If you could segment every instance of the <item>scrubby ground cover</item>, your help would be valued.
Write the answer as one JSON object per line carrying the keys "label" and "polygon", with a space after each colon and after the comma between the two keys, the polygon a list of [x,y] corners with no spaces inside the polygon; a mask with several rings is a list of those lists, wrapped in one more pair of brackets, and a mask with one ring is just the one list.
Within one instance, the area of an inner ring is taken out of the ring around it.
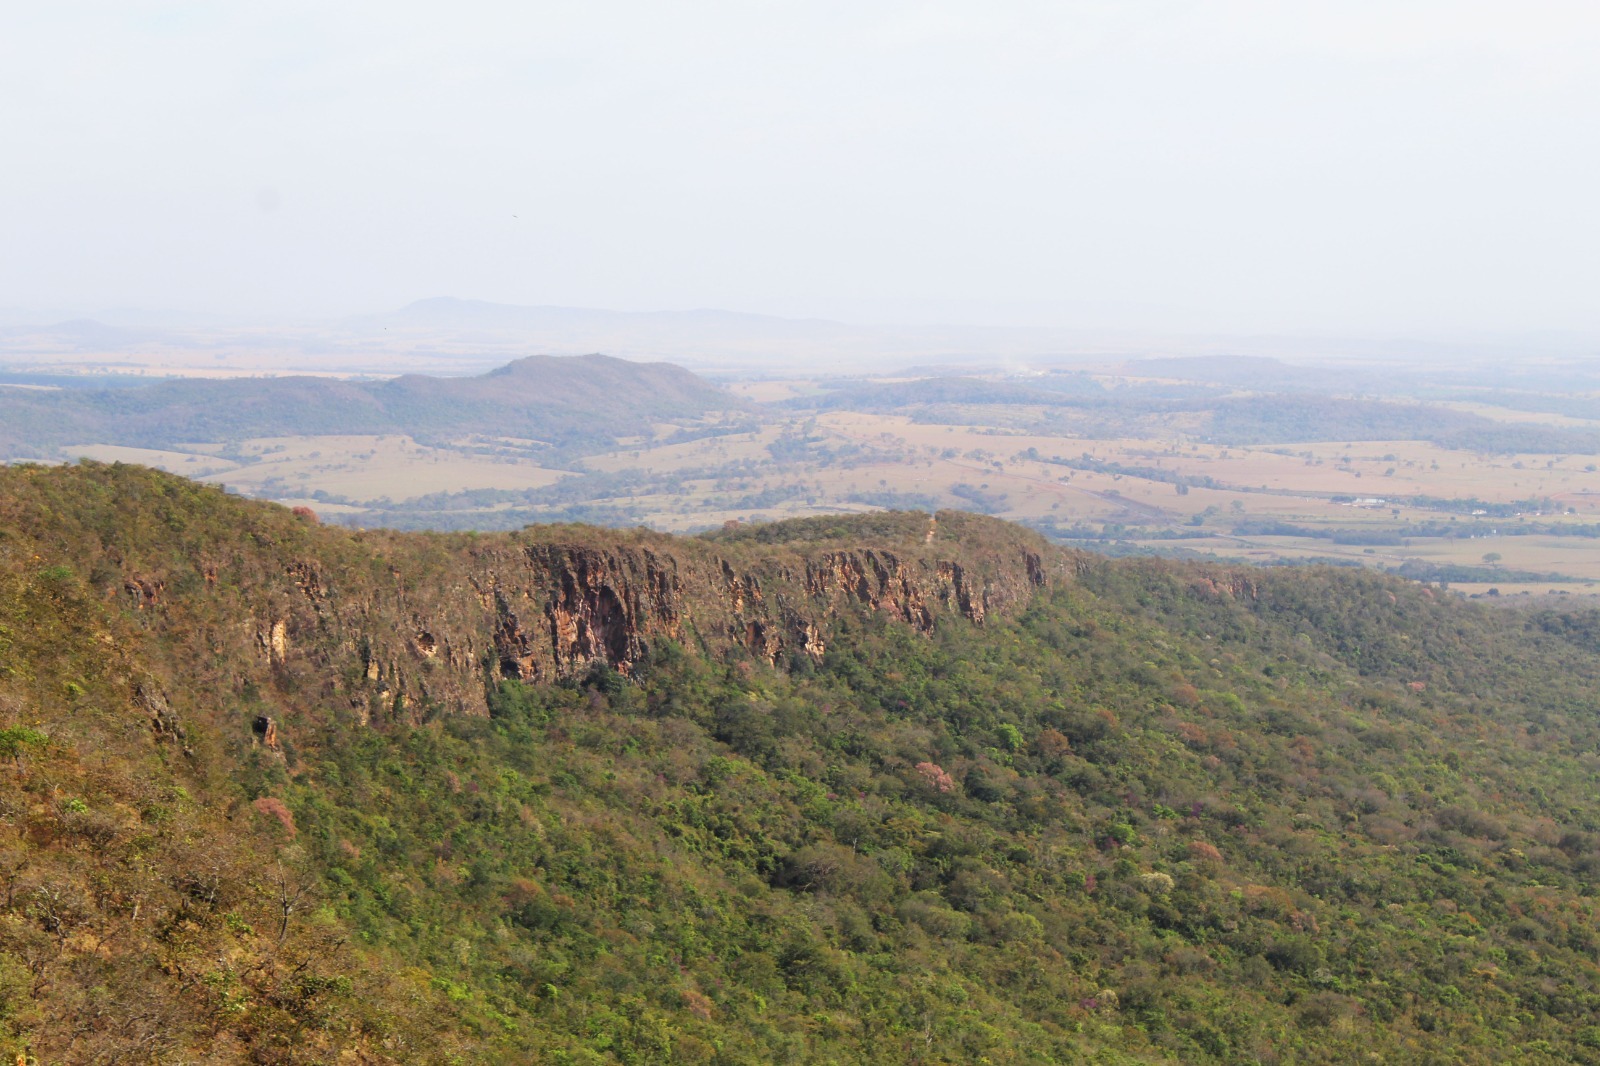
{"label": "scrubby ground cover", "polygon": [[[558,684],[528,685],[484,674],[492,716],[370,717],[317,677],[314,652],[292,670],[249,662],[240,604],[292,564],[311,560],[357,594],[372,575],[403,571],[416,597],[463,538],[353,534],[130,467],[6,472],[0,503],[0,745],[7,763],[0,926],[0,1017],[6,1049],[49,1061],[876,1062],[1600,1062],[1597,918],[1600,618],[1593,610],[1499,612],[1381,574],[1320,568],[1270,572],[1072,555],[1074,574],[1012,619],[943,623],[928,638],[885,616],[845,613],[820,660],[719,658],[663,641],[631,680],[602,665]],[[817,523],[723,533],[723,550],[754,554],[819,534]],[[132,563],[170,575],[157,604],[126,589]],[[826,535],[893,540],[896,522],[837,520]],[[197,559],[231,552],[230,586],[209,586]],[[274,718],[277,750],[250,727],[260,715]]]}

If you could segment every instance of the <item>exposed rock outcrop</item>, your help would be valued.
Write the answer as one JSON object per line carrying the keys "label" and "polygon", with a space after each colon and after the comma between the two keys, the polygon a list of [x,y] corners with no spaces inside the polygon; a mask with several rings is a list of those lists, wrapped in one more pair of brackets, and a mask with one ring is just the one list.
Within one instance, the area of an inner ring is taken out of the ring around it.
{"label": "exposed rock outcrop", "polygon": [[[934,520],[908,515],[903,522],[841,518],[822,528],[799,523],[734,529],[706,539],[564,527],[531,527],[517,534],[432,541],[404,540],[295,523],[304,539],[292,545],[258,541],[267,557],[210,550],[193,561],[198,580],[185,582],[186,596],[233,599],[254,622],[248,634],[261,675],[238,683],[270,683],[289,691],[304,685],[345,699],[360,722],[486,713],[485,679],[544,681],[581,676],[599,662],[625,675],[647,668],[654,648],[670,640],[692,655],[745,655],[780,666],[801,658],[822,659],[839,617],[877,612],[926,634],[945,624],[976,624],[1021,610],[1040,587],[1072,579],[1072,559],[1018,526],[951,512]],[[160,585],[130,576],[124,581],[135,606],[143,609],[163,595]]]}
{"label": "exposed rock outcrop", "polygon": [[256,634],[257,647],[270,663],[280,663],[286,660],[288,653],[288,625],[283,619],[273,619],[259,625]]}
{"label": "exposed rock outcrop", "polygon": [[1190,592],[1203,599],[1256,599],[1260,593],[1257,584],[1245,575],[1235,572],[1206,572],[1195,577],[1190,585]]}
{"label": "exposed rock outcrop", "polygon": [[142,610],[148,607],[153,607],[160,603],[165,589],[165,582],[147,577],[128,576],[123,583],[124,590],[133,606],[137,609]]}
{"label": "exposed rock outcrop", "polygon": [[263,715],[255,718],[252,724],[252,731],[259,743],[271,751],[277,753],[280,749],[276,720],[272,717]]}

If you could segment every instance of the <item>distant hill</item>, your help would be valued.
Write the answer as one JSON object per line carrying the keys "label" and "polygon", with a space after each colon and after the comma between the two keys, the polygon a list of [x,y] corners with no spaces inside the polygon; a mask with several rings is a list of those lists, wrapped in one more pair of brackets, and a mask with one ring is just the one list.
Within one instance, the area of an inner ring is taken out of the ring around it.
{"label": "distant hill", "polygon": [[858,372],[866,366],[885,371],[898,364],[932,362],[988,367],[1005,360],[1058,361],[1064,353],[1105,350],[1105,337],[1072,329],[1010,326],[867,324],[709,309],[629,311],[551,306],[524,306],[442,297],[418,300],[396,311],[344,319],[334,327],[346,343],[381,337],[387,345],[421,345],[465,351],[470,344],[480,349],[516,344],[549,352],[606,351],[637,357],[664,358],[698,367],[769,367],[775,362],[810,368],[825,366],[837,372]]}
{"label": "distant hill", "polygon": [[1260,390],[1287,391],[1348,391],[1373,377],[1369,372],[1323,366],[1295,366],[1272,357],[1245,355],[1213,355],[1209,356],[1157,357],[1131,360],[1122,369],[1130,374],[1236,386]]}
{"label": "distant hill", "polygon": [[636,363],[600,355],[576,357],[531,356],[477,377],[443,379],[412,374],[384,382],[356,382],[314,377],[213,380],[168,380],[142,387],[60,391],[0,390],[0,456],[49,457],[61,446],[93,443],[158,448],[184,443],[292,435],[404,433],[424,439],[480,434],[534,438],[572,447],[608,444],[653,422],[693,419],[743,409],[742,402],[683,368],[665,363]]}
{"label": "distant hill", "polygon": [[1600,434],[1591,430],[1526,423],[1497,422],[1482,416],[1438,406],[1336,398],[1323,395],[1290,393],[1232,398],[1215,403],[1205,431],[1211,439],[1239,445],[1287,443],[1305,441],[1426,440],[1447,448],[1487,452],[1563,453],[1600,451]]}
{"label": "distant hill", "polygon": [[892,411],[923,404],[1019,405],[1051,406],[1073,402],[1067,397],[1075,395],[1102,395],[1106,391],[1097,383],[1087,378],[1072,378],[1073,383],[1081,383],[1077,392],[1009,381],[994,381],[962,376],[926,378],[914,381],[886,384],[845,385],[819,395],[801,397],[785,402],[782,406],[796,410],[823,410]]}
{"label": "distant hill", "polygon": [[[1106,418],[1157,418],[1185,411],[1200,416],[1199,433],[1206,439],[1235,446],[1320,441],[1425,440],[1447,448],[1484,452],[1552,454],[1600,451],[1600,433],[1583,428],[1497,421],[1475,413],[1424,402],[1392,402],[1341,395],[1339,371],[1293,367],[1270,358],[1232,357],[1139,360],[1123,368],[1138,375],[1183,378],[1183,382],[1134,384],[1108,389],[1088,375],[1059,373],[1006,379],[951,375],[899,382],[833,381],[827,391],[786,400],[776,406],[793,411],[852,411],[917,414],[920,409],[961,406],[1075,408]],[[1554,398],[1503,393],[1483,394],[1453,393],[1462,399],[1484,395],[1532,410],[1558,410],[1580,417],[1594,414],[1595,400],[1589,397]],[[1102,421],[1094,429],[1101,436],[1146,432],[1133,424]],[[1252,389],[1243,395],[1229,395],[1233,385]],[[1359,383],[1347,373],[1345,389]]]}
{"label": "distant hill", "polygon": [[94,319],[80,318],[44,325],[14,326],[0,329],[0,350],[47,351],[77,352],[84,351],[122,351],[153,343],[181,346],[189,342],[181,336],[167,331],[145,328],[131,328],[108,324]]}
{"label": "distant hill", "polygon": [[395,312],[349,320],[352,325],[412,326],[434,328],[502,330],[595,329],[648,326],[657,329],[693,329],[697,334],[712,335],[723,332],[759,330],[762,334],[795,337],[846,336],[861,333],[859,328],[816,319],[796,319],[711,309],[676,311],[636,312],[552,306],[522,306],[445,297],[418,300]]}

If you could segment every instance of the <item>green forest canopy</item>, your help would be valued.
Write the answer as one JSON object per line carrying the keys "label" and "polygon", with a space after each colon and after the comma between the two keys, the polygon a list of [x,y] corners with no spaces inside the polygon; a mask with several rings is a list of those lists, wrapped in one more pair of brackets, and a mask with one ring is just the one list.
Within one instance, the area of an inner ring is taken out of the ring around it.
{"label": "green forest canopy", "polygon": [[[86,466],[0,472],[0,728],[12,786],[0,798],[0,1048],[50,1061],[409,1062],[693,1063],[1600,1062],[1595,884],[1600,871],[1600,726],[1595,715],[1600,613],[1490,610],[1395,578],[1344,570],[1238,571],[1065,554],[1073,572],[1013,617],[939,624],[930,637],[865,610],[837,616],[823,657],[766,662],[660,641],[632,680],[603,665],[558,684],[485,680],[491,717],[396,717],[384,705],[353,706],[333,676],[346,653],[330,645],[263,667],[242,603],[270,601],[291,565],[311,561],[352,596],[393,567],[419,591],[482,538],[350,533],[139,468]],[[854,530],[802,523],[798,537],[917,538],[922,524],[879,520]],[[711,543],[728,552],[770,551],[785,540],[781,525]],[[217,557],[230,558],[238,587],[205,574]],[[166,577],[152,598],[131,581],[159,569]]]}

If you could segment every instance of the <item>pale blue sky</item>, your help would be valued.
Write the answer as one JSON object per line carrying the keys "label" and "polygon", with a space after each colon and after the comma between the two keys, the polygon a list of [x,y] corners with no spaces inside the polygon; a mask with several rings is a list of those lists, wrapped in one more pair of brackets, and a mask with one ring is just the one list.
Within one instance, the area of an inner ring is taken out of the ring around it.
{"label": "pale blue sky", "polygon": [[1142,329],[1338,331],[1464,335],[1475,331],[1600,330],[1600,6],[1590,3],[1388,0],[1013,2],[337,3],[58,2],[8,5],[0,20],[0,306],[173,308],[288,316],[383,310],[426,295],[625,309],[709,307],[873,321],[1028,323]]}

